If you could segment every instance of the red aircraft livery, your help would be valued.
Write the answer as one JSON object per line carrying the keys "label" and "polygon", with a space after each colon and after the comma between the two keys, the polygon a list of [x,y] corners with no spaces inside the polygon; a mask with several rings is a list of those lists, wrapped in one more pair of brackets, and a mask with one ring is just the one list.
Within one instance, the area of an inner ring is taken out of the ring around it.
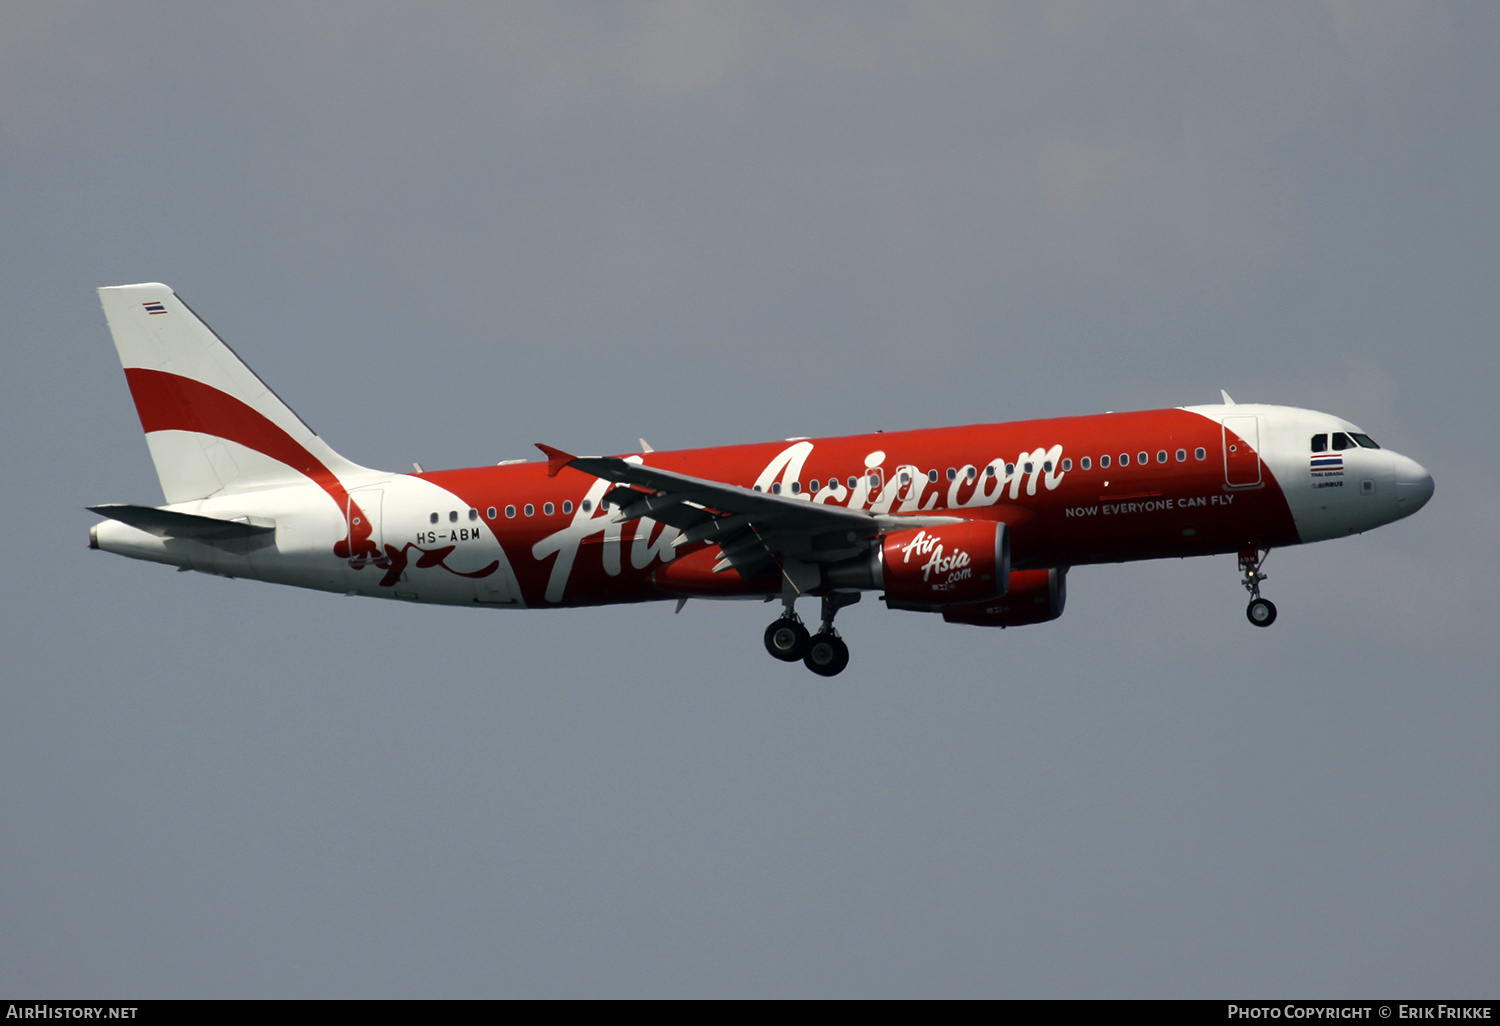
{"label": "red aircraft livery", "polygon": [[[1217,405],[663,452],[581,457],[541,444],[546,461],[399,475],[345,461],[312,431],[165,285],[102,287],[99,294],[167,501],[165,506],[109,505],[89,507],[107,519],[91,529],[91,547],[183,568],[349,594],[466,606],[541,608],[693,598],[781,598],[785,611],[764,633],[770,655],[830,677],[846,667],[850,652],[832,624],[839,609],[876,590],[889,608],[941,614],[947,622],[999,628],[1044,622],[1062,615],[1067,568],[1082,564],[1237,552],[1251,624],[1269,627],[1277,610],[1259,594],[1267,551],[1361,532],[1414,513],[1433,495],[1433,479],[1417,462],[1381,447],[1351,423],[1313,410],[1225,402]],[[802,595],[820,599],[820,628],[810,634],[794,609]]]}

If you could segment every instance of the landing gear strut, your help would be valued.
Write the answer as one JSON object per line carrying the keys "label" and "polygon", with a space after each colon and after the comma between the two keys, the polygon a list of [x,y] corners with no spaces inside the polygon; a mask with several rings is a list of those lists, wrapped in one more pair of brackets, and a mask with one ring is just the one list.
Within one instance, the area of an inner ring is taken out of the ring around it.
{"label": "landing gear strut", "polygon": [[822,623],[817,634],[812,637],[803,658],[804,666],[818,675],[829,677],[837,675],[845,669],[849,661],[849,649],[833,627],[833,620],[838,610],[859,601],[861,596],[859,592],[833,592],[821,598]]}
{"label": "landing gear strut", "polygon": [[1260,584],[1269,577],[1260,570],[1270,550],[1246,549],[1238,553],[1239,566],[1242,576],[1242,584],[1252,597],[1245,611],[1249,622],[1258,627],[1269,627],[1277,618],[1277,611],[1274,604],[1260,595]]}
{"label": "landing gear strut", "polygon": [[796,597],[793,593],[784,597],[786,609],[783,615],[767,627],[764,638],[767,650],[773,657],[786,662],[801,660],[808,669],[817,674],[830,677],[845,670],[849,660],[848,647],[832,626],[837,610],[860,601],[860,593],[834,592],[821,598],[822,621],[817,633],[811,636],[792,606]]}

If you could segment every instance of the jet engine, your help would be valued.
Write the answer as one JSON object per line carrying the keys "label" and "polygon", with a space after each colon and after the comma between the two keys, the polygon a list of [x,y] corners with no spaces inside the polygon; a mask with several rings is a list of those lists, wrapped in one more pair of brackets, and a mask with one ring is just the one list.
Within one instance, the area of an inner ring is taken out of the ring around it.
{"label": "jet engine", "polygon": [[827,580],[835,587],[885,590],[887,602],[896,607],[936,610],[949,603],[981,602],[1005,594],[1010,571],[1009,538],[1005,524],[993,521],[966,521],[959,523],[896,531],[882,537],[880,546],[865,557],[828,567]]}
{"label": "jet engine", "polygon": [[942,614],[945,622],[994,627],[1018,626],[1046,622],[1060,617],[1065,607],[1067,568],[1060,568],[1013,571],[1009,577],[1009,589],[998,600],[963,604],[943,605]]}

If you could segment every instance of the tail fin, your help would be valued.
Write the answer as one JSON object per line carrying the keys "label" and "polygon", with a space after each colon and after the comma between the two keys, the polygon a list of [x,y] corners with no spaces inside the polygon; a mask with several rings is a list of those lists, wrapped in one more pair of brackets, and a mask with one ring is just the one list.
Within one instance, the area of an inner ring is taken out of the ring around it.
{"label": "tail fin", "polygon": [[364,470],[335,453],[199,319],[165,284],[151,283],[100,288],[98,293],[127,378],[167,503],[176,503],[297,483],[309,478],[327,488],[341,478]]}

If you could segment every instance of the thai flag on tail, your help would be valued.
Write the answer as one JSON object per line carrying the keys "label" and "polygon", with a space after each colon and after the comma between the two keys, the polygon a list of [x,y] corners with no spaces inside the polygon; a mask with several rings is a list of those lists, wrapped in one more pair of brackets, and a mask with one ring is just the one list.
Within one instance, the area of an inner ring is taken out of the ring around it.
{"label": "thai flag on tail", "polygon": [[164,314],[168,311],[161,302],[149,302],[142,304],[148,314]]}

